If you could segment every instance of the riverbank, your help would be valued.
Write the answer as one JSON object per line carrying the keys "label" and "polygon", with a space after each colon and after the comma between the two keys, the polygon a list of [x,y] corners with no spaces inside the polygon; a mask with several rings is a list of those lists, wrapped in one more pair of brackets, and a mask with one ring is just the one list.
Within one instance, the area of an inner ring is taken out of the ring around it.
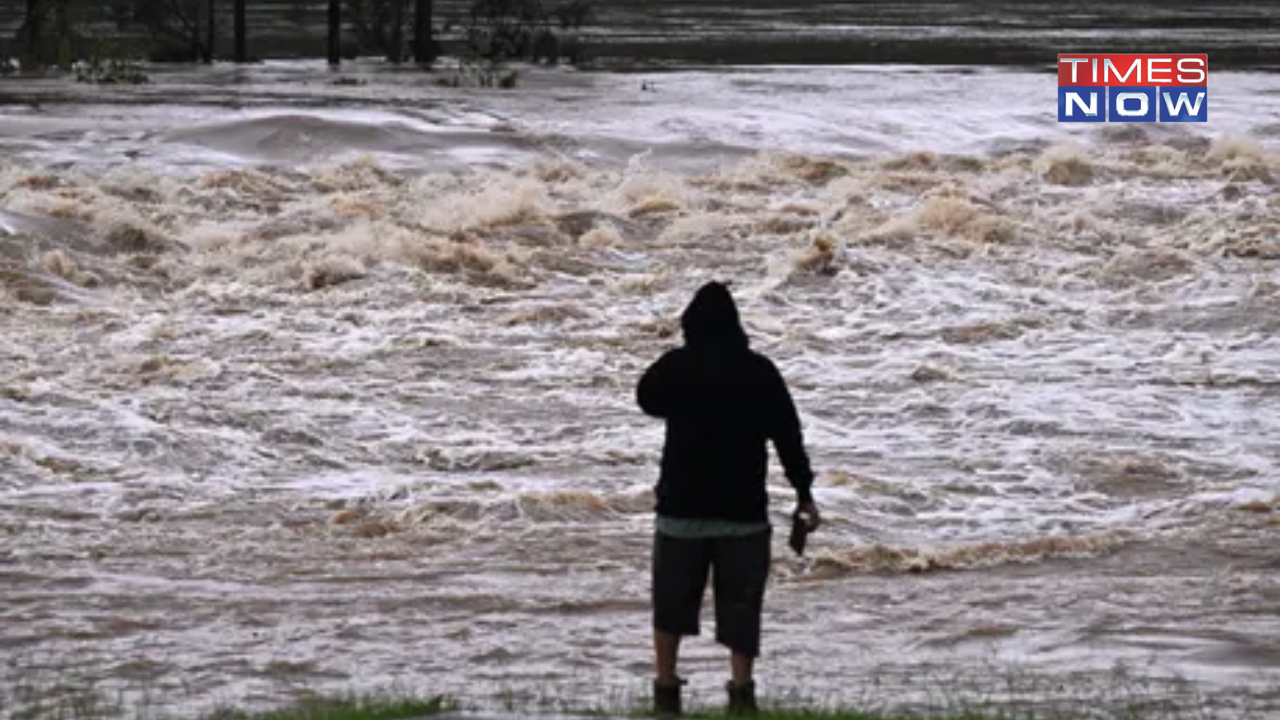
{"label": "riverbank", "polygon": [[[198,720],[428,720],[639,720],[654,717],[647,698],[610,707],[575,706],[570,700],[532,706],[520,706],[509,702],[501,708],[475,708],[445,696],[379,694],[315,696],[263,710],[246,710],[230,705],[197,715]],[[1077,720],[1105,717],[1115,720],[1163,720],[1213,716],[1171,714],[1159,702],[1135,697],[1133,705],[1123,715],[1103,715],[1085,702],[1075,709],[1045,712],[996,704],[968,704],[898,712],[847,707],[834,707],[788,698],[763,701],[757,720]],[[172,720],[189,715],[150,711],[143,707],[126,712],[97,704],[80,702],[64,705],[52,704],[46,713],[29,716],[43,720],[98,720],[105,717],[133,720]],[[686,708],[684,716],[690,720],[722,720],[732,717],[721,706],[707,705]],[[948,693],[940,687],[940,698]]]}

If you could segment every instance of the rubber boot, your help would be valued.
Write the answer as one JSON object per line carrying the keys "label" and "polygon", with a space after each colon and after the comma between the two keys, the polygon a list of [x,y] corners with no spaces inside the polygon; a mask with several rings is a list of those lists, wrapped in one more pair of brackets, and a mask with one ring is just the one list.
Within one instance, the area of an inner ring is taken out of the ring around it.
{"label": "rubber boot", "polygon": [[682,715],[682,702],[681,693],[685,680],[679,678],[673,683],[665,684],[655,680],[653,685],[654,707],[654,714],[659,718],[675,718]]}
{"label": "rubber boot", "polygon": [[733,716],[754,716],[759,713],[756,698],[754,681],[749,681],[741,686],[730,680],[726,685],[728,700],[727,714]]}

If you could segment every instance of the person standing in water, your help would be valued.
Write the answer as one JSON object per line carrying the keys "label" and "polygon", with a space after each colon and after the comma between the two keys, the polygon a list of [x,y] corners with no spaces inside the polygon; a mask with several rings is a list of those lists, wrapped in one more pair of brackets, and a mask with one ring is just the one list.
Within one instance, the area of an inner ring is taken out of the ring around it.
{"label": "person standing in water", "polygon": [[700,288],[680,318],[685,345],[668,351],[645,371],[636,388],[637,403],[646,414],[666,421],[666,433],[656,494],[656,527],[652,564],[652,600],[655,654],[654,706],[660,716],[680,715],[682,680],[676,672],[681,637],[699,635],[701,603],[710,574],[713,583],[716,641],[730,649],[732,676],[726,687],[730,714],[754,714],[757,710],[753,669],[760,652],[761,620],[766,582],[770,573],[772,528],[768,516],[768,441],[772,441],[799,502],[794,517],[809,531],[816,529],[820,519],[811,491],[813,477],[798,414],[784,379],[771,359],[752,350],[728,286],[713,281]]}

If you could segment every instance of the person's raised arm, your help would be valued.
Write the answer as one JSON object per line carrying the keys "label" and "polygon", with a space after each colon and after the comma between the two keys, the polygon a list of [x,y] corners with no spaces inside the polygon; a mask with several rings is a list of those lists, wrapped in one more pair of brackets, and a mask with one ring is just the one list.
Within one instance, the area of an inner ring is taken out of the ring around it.
{"label": "person's raised arm", "polygon": [[645,371],[637,385],[636,396],[640,408],[647,414],[654,417],[663,418],[669,417],[677,390],[674,374],[675,361],[675,351],[668,351]]}

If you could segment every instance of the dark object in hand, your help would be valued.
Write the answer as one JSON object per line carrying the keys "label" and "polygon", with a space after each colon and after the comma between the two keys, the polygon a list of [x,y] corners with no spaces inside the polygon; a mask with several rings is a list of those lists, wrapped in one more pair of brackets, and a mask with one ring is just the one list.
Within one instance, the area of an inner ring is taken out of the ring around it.
{"label": "dark object in hand", "polygon": [[792,514],[792,524],[789,541],[789,545],[797,555],[803,556],[808,534],[811,532],[811,524],[808,518],[801,512],[798,511]]}

